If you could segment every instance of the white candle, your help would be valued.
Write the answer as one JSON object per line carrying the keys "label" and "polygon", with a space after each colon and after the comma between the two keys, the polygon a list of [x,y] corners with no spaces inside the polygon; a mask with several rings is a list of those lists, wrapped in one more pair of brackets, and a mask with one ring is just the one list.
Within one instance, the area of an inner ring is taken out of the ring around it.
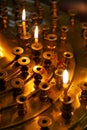
{"label": "white candle", "polygon": [[35,42],[36,46],[38,46],[38,26],[36,26],[34,34]]}
{"label": "white candle", "polygon": [[25,23],[26,19],[26,14],[25,9],[23,9],[22,16],[22,22],[23,32],[24,38],[26,35],[26,21]]}
{"label": "white candle", "polygon": [[68,71],[65,69],[63,73],[63,82],[64,94],[64,98],[66,102],[67,100],[67,96],[68,98],[67,94],[68,88],[69,74]]}

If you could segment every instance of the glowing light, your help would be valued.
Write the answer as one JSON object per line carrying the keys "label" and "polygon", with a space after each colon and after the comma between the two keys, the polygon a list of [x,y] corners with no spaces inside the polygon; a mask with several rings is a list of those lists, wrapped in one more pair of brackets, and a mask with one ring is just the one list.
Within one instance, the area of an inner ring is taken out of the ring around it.
{"label": "glowing light", "polygon": [[66,84],[68,83],[69,78],[69,74],[67,70],[64,70],[63,75],[63,83]]}
{"label": "glowing light", "polygon": [[4,56],[3,52],[3,48],[1,46],[0,49],[0,57],[3,57]]}
{"label": "glowing light", "polygon": [[26,13],[25,9],[23,9],[22,16],[22,21],[25,21],[26,17]]}
{"label": "glowing light", "polygon": [[38,26],[36,26],[34,35],[35,41],[35,43],[38,43]]}
{"label": "glowing light", "polygon": [[23,9],[22,16],[22,20],[23,32],[24,38],[26,35],[26,21],[25,23],[26,18],[26,14],[25,9]]}
{"label": "glowing light", "polygon": [[63,73],[63,82],[64,94],[64,100],[67,101],[68,99],[67,90],[68,92],[68,85],[69,75],[67,70],[65,69]]}

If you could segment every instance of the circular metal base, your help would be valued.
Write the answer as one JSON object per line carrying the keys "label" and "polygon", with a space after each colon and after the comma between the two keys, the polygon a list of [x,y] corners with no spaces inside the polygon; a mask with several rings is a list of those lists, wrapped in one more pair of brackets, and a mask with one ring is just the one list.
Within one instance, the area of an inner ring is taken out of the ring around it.
{"label": "circular metal base", "polygon": [[22,57],[18,59],[18,63],[23,66],[28,65],[30,63],[30,59],[27,57]]}

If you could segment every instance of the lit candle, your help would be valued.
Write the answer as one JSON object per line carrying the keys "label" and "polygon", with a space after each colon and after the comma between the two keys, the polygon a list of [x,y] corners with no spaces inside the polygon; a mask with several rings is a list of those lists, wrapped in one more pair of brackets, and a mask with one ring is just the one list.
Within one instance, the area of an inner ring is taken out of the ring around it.
{"label": "lit candle", "polygon": [[1,46],[0,49],[0,57],[3,57],[4,56],[3,52],[3,48]]}
{"label": "lit candle", "polygon": [[66,102],[68,97],[67,95],[68,87],[69,75],[68,71],[65,69],[63,73],[63,82],[64,94],[64,98]]}
{"label": "lit candle", "polygon": [[35,41],[35,45],[38,46],[38,26],[36,26],[34,34]]}
{"label": "lit candle", "polygon": [[26,35],[26,24],[25,19],[26,21],[26,16],[25,9],[23,9],[22,16],[22,20],[23,32],[24,38]]}

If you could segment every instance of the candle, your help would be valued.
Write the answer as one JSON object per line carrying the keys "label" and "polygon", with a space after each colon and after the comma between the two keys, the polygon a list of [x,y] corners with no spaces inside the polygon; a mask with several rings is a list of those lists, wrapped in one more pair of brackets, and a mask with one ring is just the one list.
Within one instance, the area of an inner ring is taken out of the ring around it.
{"label": "candle", "polygon": [[22,20],[23,32],[24,38],[26,35],[26,21],[25,23],[26,16],[25,9],[23,9],[22,16]]}
{"label": "candle", "polygon": [[69,100],[66,98],[68,98],[67,94],[68,88],[69,74],[67,70],[65,69],[63,73],[63,83],[64,93],[64,97],[65,101]]}
{"label": "candle", "polygon": [[38,46],[38,26],[36,26],[34,34],[35,41],[35,45]]}

